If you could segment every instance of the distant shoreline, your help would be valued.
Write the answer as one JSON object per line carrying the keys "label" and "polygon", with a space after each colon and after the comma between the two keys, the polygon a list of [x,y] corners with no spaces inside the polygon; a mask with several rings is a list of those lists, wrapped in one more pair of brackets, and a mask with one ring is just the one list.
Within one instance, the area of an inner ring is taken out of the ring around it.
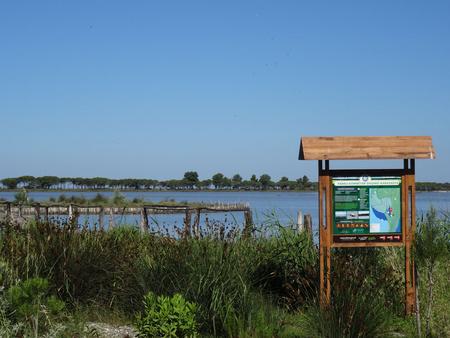
{"label": "distant shoreline", "polygon": [[[75,192],[84,193],[82,192],[89,193],[122,192],[127,193],[131,192],[138,193],[150,193],[173,192],[181,192],[200,193],[204,192],[211,193],[219,193],[217,192],[230,193],[236,192],[245,193],[252,193],[256,192],[263,193],[286,193],[309,192],[317,192],[317,190],[313,190],[309,189],[305,190],[265,190],[225,189],[221,190],[209,189],[165,189],[161,190],[149,189],[81,189],[25,189],[29,193],[43,192],[62,193],[68,193]],[[416,192],[440,192],[445,193],[450,192],[450,188],[449,190],[436,189],[437,190],[430,189],[424,190],[416,188]],[[23,188],[19,188],[17,189],[0,189],[0,193],[3,192],[19,192],[23,190]]]}
{"label": "distant shoreline", "polygon": [[[112,192],[144,192],[148,193],[173,192],[193,192],[197,193],[206,192],[224,192],[228,193],[237,192],[255,192],[274,193],[278,193],[311,192],[317,192],[317,190],[310,190],[312,189],[304,190],[256,190],[234,189],[236,190],[228,189],[219,190],[211,189],[201,189],[203,190],[195,189],[163,189],[159,190],[151,189],[92,189],[26,189],[27,193],[34,192],[62,192],[60,193],[69,192],[87,192],[91,193]],[[0,189],[0,192],[19,192],[23,190],[23,188],[16,189]]]}

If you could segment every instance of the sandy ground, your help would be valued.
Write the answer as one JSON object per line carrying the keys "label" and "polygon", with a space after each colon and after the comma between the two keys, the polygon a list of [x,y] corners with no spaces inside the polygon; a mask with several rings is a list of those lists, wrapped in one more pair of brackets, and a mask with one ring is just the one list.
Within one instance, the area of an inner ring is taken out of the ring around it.
{"label": "sandy ground", "polygon": [[126,326],[113,326],[108,324],[102,323],[90,322],[92,323],[87,323],[89,330],[95,330],[99,337],[110,338],[132,338],[136,337],[136,333],[132,327]]}

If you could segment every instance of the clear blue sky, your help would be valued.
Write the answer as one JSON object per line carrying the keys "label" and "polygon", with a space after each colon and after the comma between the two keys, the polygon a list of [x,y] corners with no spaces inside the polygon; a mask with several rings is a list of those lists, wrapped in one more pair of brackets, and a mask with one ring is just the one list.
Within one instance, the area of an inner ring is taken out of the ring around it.
{"label": "clear blue sky", "polygon": [[[229,176],[237,172],[246,178],[253,174],[269,173],[275,180],[284,175],[294,179],[305,174],[316,180],[316,162],[297,161],[300,135],[432,135],[439,159],[420,161],[417,165],[419,180],[450,181],[450,1],[308,1],[51,1],[2,1],[0,5],[0,177],[31,175],[178,178],[187,170],[197,170],[202,179],[220,171]],[[382,163],[377,166],[392,166],[392,163]]]}

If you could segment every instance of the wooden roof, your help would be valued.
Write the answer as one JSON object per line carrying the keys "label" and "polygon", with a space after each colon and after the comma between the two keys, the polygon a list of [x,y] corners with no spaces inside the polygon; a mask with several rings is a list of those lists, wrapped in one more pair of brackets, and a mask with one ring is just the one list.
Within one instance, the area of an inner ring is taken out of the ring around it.
{"label": "wooden roof", "polygon": [[338,160],[361,159],[435,159],[435,153],[431,136],[372,136],[368,137],[301,137],[299,160]]}

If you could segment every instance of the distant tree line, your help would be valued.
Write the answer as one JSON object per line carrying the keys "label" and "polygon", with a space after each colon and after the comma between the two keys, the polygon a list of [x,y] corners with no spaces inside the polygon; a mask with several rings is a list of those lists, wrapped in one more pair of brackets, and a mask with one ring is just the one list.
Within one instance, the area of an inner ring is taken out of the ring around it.
{"label": "distant tree line", "polygon": [[102,177],[87,178],[77,177],[68,177],[46,176],[37,177],[31,176],[23,176],[12,178],[7,178],[0,180],[3,189],[15,189],[24,188],[30,190],[36,189],[43,190],[64,190],[68,189],[89,190],[103,190],[107,189],[118,190],[208,190],[212,189],[217,190],[315,190],[317,187],[317,183],[311,182],[306,175],[295,180],[291,180],[287,177],[283,176],[279,181],[273,181],[270,175],[264,174],[260,176],[252,175],[249,180],[244,180],[241,175],[236,174],[231,177],[227,177],[221,173],[216,173],[210,178],[204,180],[200,180],[197,171],[187,171],[181,179],[160,180],[150,179],[110,179]]}
{"label": "distant tree line", "polygon": [[[231,177],[227,177],[221,173],[214,174],[211,178],[200,180],[197,171],[187,171],[181,179],[160,180],[150,179],[110,179],[102,177],[86,178],[78,177],[74,178],[68,177],[46,176],[37,177],[31,176],[24,176],[13,178],[7,178],[0,180],[3,189],[13,189],[24,188],[30,190],[36,189],[43,190],[64,190],[68,189],[87,190],[201,190],[249,190],[253,191],[266,190],[286,190],[290,191],[301,190],[317,190],[317,182],[311,182],[309,178],[305,175],[293,181],[284,175],[279,181],[273,181],[270,175],[264,174],[260,176],[252,175],[248,180],[244,180],[241,175],[236,174]],[[417,182],[416,187],[417,191],[450,191],[450,183],[422,182]]]}
{"label": "distant tree line", "polygon": [[450,191],[450,182],[443,183],[431,182],[417,182],[416,185],[416,190],[419,191]]}

